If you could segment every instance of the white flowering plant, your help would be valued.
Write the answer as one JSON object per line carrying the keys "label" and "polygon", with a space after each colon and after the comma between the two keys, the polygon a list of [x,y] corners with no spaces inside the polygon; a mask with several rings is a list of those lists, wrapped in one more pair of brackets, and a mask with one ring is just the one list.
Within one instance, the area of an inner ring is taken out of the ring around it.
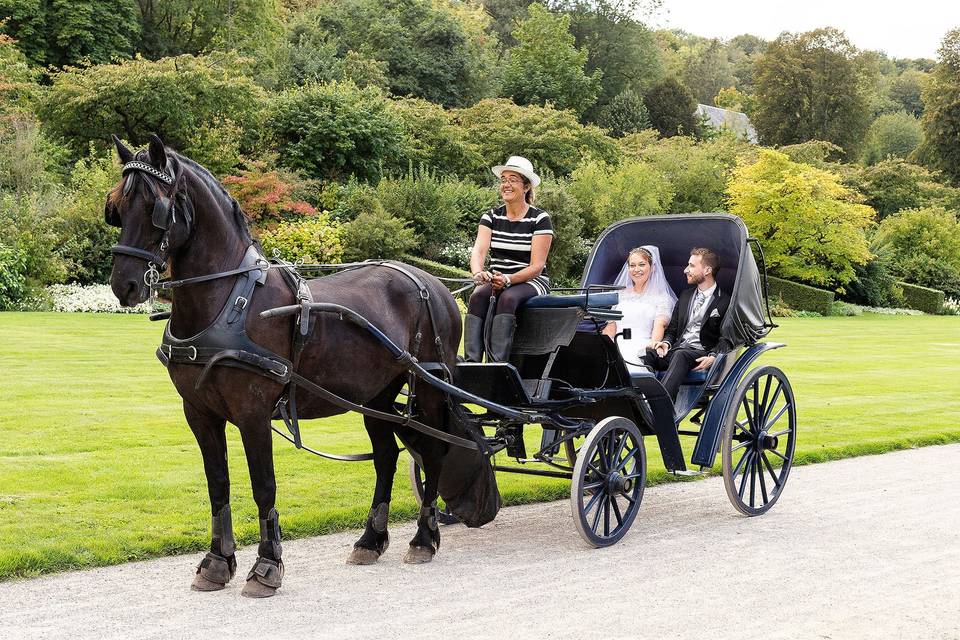
{"label": "white flowering plant", "polygon": [[149,300],[134,307],[122,307],[109,285],[101,285],[57,284],[47,287],[46,291],[51,298],[53,311],[64,312],[121,313],[129,313],[144,314],[167,310],[170,306],[153,302]]}
{"label": "white flowering plant", "polygon": [[950,298],[949,297],[945,299],[940,312],[943,315],[952,315],[956,316],[960,315],[960,299]]}

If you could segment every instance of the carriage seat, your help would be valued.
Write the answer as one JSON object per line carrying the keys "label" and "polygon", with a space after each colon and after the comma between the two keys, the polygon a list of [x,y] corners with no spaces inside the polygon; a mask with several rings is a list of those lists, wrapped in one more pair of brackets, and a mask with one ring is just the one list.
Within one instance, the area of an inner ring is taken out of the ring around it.
{"label": "carriage seat", "polygon": [[591,294],[565,295],[540,295],[529,298],[521,307],[530,308],[564,308],[568,307],[591,308],[608,308],[617,304],[619,300],[618,292],[600,292]]}

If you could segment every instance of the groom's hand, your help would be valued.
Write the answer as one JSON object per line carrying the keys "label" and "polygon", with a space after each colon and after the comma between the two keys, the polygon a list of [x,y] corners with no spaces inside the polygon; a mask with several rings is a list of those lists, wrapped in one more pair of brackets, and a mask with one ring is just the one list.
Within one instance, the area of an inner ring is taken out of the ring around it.
{"label": "groom's hand", "polygon": [[654,346],[655,352],[661,357],[665,357],[669,349],[669,343],[661,341],[662,342],[657,342]]}
{"label": "groom's hand", "polygon": [[706,370],[715,362],[716,358],[708,355],[695,359],[698,365],[692,369],[695,371]]}

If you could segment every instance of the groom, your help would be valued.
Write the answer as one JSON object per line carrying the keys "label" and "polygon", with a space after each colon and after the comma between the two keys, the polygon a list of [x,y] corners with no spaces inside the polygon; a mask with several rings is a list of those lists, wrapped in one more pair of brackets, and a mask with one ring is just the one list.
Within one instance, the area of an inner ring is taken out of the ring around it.
{"label": "groom", "polygon": [[674,308],[671,319],[662,340],[646,351],[643,361],[654,370],[667,372],[662,381],[672,400],[676,400],[680,384],[691,370],[697,371],[706,370],[714,363],[717,354],[729,352],[733,346],[720,333],[720,327],[731,298],[718,288],[715,278],[720,266],[716,253],[706,248],[694,248],[691,252],[688,264],[684,271],[688,283],[695,286],[682,292]]}

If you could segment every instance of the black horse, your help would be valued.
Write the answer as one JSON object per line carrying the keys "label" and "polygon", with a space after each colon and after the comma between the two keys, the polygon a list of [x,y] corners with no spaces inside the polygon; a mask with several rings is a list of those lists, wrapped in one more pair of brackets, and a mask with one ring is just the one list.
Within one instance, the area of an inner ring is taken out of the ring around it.
{"label": "black horse", "polygon": [[[110,285],[123,306],[142,303],[151,293],[145,281],[150,263],[168,263],[172,279],[180,280],[235,270],[252,248],[258,249],[238,204],[205,168],[167,148],[153,135],[148,149],[135,154],[114,137],[118,154],[125,167],[123,180],[107,195],[105,221],[121,228],[120,244],[116,248]],[[230,510],[230,491],[224,423],[231,422],[240,430],[260,520],[261,539],[256,560],[242,593],[256,597],[272,596],[280,585],[283,572],[272,450],[271,421],[286,384],[242,368],[215,365],[198,386],[202,365],[170,359],[169,374],[182,399],[185,417],[201,448],[213,519],[211,549],[198,568],[192,587],[201,591],[222,589],[236,570]],[[439,533],[431,506],[438,493],[466,524],[477,527],[493,519],[501,503],[490,461],[476,450],[451,445],[396,423],[365,416],[364,423],[373,447],[376,484],[366,527],[347,561],[356,564],[373,564],[388,547],[387,518],[399,450],[394,434],[420,459],[425,474],[424,505],[404,561],[412,563],[429,562],[439,547]],[[407,265],[403,267],[428,288],[435,319],[430,323],[422,303],[423,294],[403,272],[382,266],[368,266],[308,281],[313,300],[344,305],[371,320],[395,343],[417,354],[420,361],[442,361],[452,370],[461,332],[459,311],[451,295],[438,280]],[[383,412],[396,413],[393,402],[407,379],[407,369],[366,332],[332,314],[313,314],[296,372],[346,399]],[[295,324],[291,316],[262,319],[259,312],[298,301],[277,269],[269,269],[251,297],[244,327],[249,340],[283,358],[290,359]],[[205,330],[219,317],[242,274],[199,282],[175,289],[168,331],[174,338],[188,338]],[[453,435],[468,437],[440,392],[426,384],[417,387],[415,410],[420,421]],[[317,418],[343,413],[345,409],[301,391],[297,400],[300,417]]]}

